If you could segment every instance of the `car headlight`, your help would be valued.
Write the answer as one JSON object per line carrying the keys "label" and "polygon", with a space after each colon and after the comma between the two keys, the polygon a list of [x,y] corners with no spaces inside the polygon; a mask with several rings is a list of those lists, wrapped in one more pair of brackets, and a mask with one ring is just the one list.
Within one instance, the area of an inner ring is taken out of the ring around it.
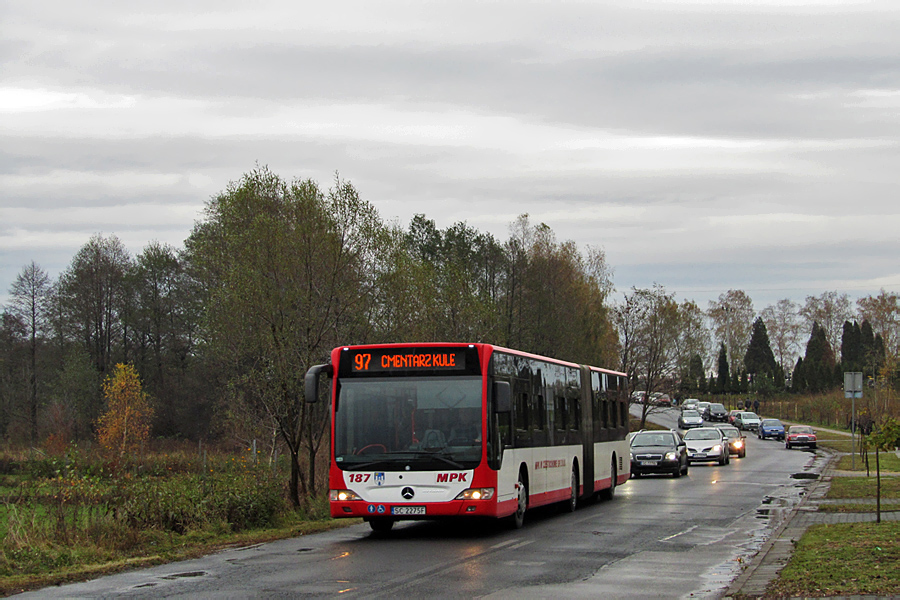
{"label": "car headlight", "polygon": [[463,491],[457,495],[456,500],[490,500],[494,495],[494,488],[470,488]]}
{"label": "car headlight", "polygon": [[665,459],[670,461],[675,460],[676,460],[677,456],[676,452],[672,451],[671,452],[667,452],[665,456]]}
{"label": "car headlight", "polygon": [[737,439],[739,440],[735,440],[734,445],[737,448],[741,448],[743,445],[743,440]]}
{"label": "car headlight", "polygon": [[712,450],[714,452],[721,452],[722,450],[722,445],[720,444],[718,444],[714,446]]}
{"label": "car headlight", "polygon": [[360,501],[363,499],[354,492],[350,490],[329,490],[329,497],[330,501]]}

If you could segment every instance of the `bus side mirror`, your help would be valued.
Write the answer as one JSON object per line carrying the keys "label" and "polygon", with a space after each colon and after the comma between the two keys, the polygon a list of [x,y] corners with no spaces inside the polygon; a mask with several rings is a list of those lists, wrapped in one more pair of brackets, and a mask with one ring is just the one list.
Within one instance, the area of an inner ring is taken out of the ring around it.
{"label": "bus side mirror", "polygon": [[496,381],[493,384],[493,404],[495,413],[507,413],[511,412],[511,396],[510,385],[508,382]]}
{"label": "bus side mirror", "polygon": [[330,379],[333,375],[333,365],[329,364],[323,364],[311,367],[307,372],[305,376],[304,388],[304,395],[307,403],[314,403],[318,401],[319,383],[319,375],[324,372]]}

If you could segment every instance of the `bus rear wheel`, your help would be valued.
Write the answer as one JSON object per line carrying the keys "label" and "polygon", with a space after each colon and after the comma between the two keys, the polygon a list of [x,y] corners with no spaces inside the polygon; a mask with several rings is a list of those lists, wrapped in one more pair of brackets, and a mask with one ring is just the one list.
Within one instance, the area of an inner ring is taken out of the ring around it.
{"label": "bus rear wheel", "polygon": [[617,481],[617,468],[615,458],[613,458],[611,464],[611,470],[610,472],[611,476],[610,487],[601,491],[601,497],[606,500],[611,500],[614,498]]}
{"label": "bus rear wheel", "polygon": [[571,494],[566,506],[568,512],[573,512],[577,509],[578,495],[578,484],[579,482],[576,470],[573,468],[570,481],[571,487]]}

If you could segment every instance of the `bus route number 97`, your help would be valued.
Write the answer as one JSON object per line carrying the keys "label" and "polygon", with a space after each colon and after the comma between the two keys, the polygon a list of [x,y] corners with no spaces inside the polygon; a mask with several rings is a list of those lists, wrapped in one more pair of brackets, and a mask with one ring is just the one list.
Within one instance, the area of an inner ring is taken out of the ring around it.
{"label": "bus route number 97", "polygon": [[369,368],[371,360],[371,354],[367,353],[362,353],[354,355],[354,371],[367,371]]}

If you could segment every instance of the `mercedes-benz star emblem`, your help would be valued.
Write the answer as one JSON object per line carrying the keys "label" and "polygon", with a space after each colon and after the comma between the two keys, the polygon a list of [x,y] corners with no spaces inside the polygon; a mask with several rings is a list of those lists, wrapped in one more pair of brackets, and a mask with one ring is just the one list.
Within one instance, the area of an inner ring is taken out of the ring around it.
{"label": "mercedes-benz star emblem", "polygon": [[402,489],[401,494],[404,499],[409,500],[413,498],[415,494],[413,489],[410,487],[406,487]]}

